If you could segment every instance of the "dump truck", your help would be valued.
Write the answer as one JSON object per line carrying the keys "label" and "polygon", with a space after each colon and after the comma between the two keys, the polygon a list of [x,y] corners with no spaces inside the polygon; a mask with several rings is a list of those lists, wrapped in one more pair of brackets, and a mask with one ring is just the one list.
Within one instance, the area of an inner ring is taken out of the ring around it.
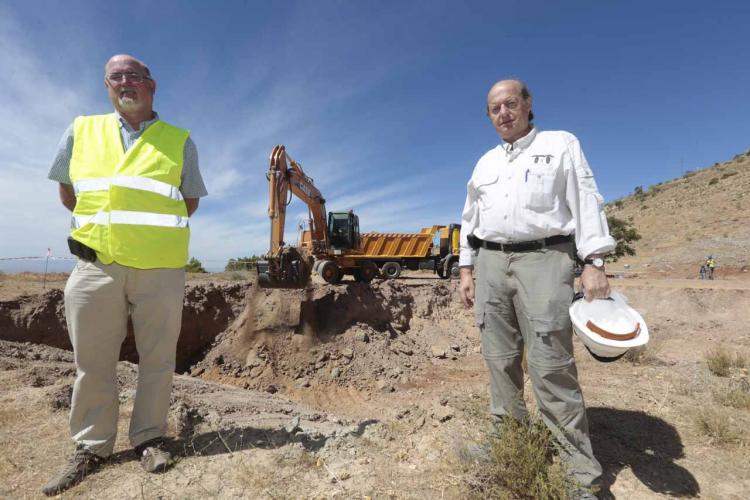
{"label": "dump truck", "polygon": [[425,268],[431,269],[442,278],[459,277],[458,263],[460,224],[451,224],[447,226],[437,225],[427,228],[422,228],[419,233],[387,233],[371,232],[362,234],[361,254],[353,258],[358,259],[366,259],[374,263],[379,267],[382,277],[389,279],[394,279],[400,276],[403,269],[415,270]]}
{"label": "dump truck", "polygon": [[[256,263],[258,284],[264,288],[304,288],[309,281],[311,273],[315,270],[327,283],[338,283],[345,274],[352,274],[357,281],[368,283],[378,274],[378,266],[370,259],[362,258],[361,241],[358,217],[352,210],[326,213],[325,200],[311,178],[306,175],[301,165],[290,157],[283,145],[277,145],[272,151],[266,176],[269,183],[269,197],[268,214],[271,221],[270,247],[268,253]],[[294,195],[308,206],[307,230],[302,232],[298,245],[289,245],[284,240],[286,209]]]}

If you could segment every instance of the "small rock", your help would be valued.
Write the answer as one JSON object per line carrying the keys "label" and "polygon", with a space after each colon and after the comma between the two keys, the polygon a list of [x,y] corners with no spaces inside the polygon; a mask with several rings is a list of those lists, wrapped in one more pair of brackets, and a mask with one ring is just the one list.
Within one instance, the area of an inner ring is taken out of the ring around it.
{"label": "small rock", "polygon": [[274,394],[278,392],[278,388],[277,386],[273,384],[269,384],[264,390],[269,393],[272,394]]}
{"label": "small rock", "polygon": [[448,398],[446,397],[442,397],[439,402],[441,406],[446,406],[448,403]]}
{"label": "small rock", "polygon": [[431,348],[431,352],[434,357],[442,359],[447,357],[446,351],[443,347],[435,345],[434,344]]}
{"label": "small rock", "polygon": [[408,408],[406,408],[401,410],[395,415],[396,420],[397,419],[401,419],[408,415],[410,413],[410,409]]}
{"label": "small rock", "polygon": [[450,419],[454,417],[455,413],[454,409],[448,406],[442,406],[435,409],[432,414],[432,417],[439,422],[445,422]]}
{"label": "small rock", "polygon": [[388,381],[380,379],[376,384],[378,389],[382,391],[388,393],[393,392],[396,390],[395,389]]}
{"label": "small rock", "polygon": [[302,379],[297,380],[296,385],[299,388],[305,388],[310,386],[310,382],[309,379],[305,378],[300,378]]}
{"label": "small rock", "polygon": [[335,424],[340,425],[343,423],[341,419],[335,415],[331,414],[328,414],[326,418],[327,421]]}
{"label": "small rock", "polygon": [[357,331],[355,334],[355,340],[359,341],[360,342],[368,343],[370,340],[369,335],[364,331]]}
{"label": "small rock", "polygon": [[191,373],[192,376],[199,376],[205,372],[205,368],[201,366],[201,367],[195,367]]}
{"label": "small rock", "polygon": [[301,430],[300,425],[300,417],[296,416],[288,423],[284,426],[284,430],[289,434],[293,434],[298,431]]}
{"label": "small rock", "polygon": [[340,368],[336,367],[334,367],[331,371],[331,378],[336,379],[334,378],[338,378],[341,372]]}
{"label": "small rock", "polygon": [[329,354],[326,352],[322,352],[318,357],[316,361],[318,363],[322,363],[326,362],[329,358]]}
{"label": "small rock", "polygon": [[354,356],[354,352],[353,349],[349,348],[346,348],[341,350],[341,355],[346,358],[351,360]]}
{"label": "small rock", "polygon": [[460,352],[461,349],[459,345],[457,344],[452,344],[450,347],[452,351]]}

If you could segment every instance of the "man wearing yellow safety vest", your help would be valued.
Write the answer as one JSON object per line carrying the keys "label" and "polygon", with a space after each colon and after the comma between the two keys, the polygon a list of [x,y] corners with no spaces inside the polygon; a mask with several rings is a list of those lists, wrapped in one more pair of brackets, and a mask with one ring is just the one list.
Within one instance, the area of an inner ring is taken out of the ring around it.
{"label": "man wearing yellow safety vest", "polygon": [[48,178],[58,182],[62,204],[73,212],[69,245],[72,253],[80,257],[65,288],[65,306],[68,329],[78,370],[71,401],[70,430],[76,448],[70,461],[42,490],[52,496],[72,486],[96,470],[113,451],[117,431],[118,395],[116,368],[121,344],[126,335],[128,314],[132,320],[139,359],[138,382],[128,436],[145,471],[164,472],[173,462],[163,443],[175,364],[176,343],[180,332],[189,236],[188,219],[198,207],[199,198],[207,194],[198,166],[197,153],[188,131],[162,121],[152,109],[156,85],[147,65],[130,55],[115,55],[106,63],[104,83],[116,113],[77,117],[64,135]]}

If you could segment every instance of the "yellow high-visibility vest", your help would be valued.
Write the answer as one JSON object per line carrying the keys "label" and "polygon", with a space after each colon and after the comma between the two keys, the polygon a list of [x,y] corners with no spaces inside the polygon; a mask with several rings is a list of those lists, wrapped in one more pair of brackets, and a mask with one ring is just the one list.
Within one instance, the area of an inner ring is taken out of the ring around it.
{"label": "yellow high-visibility vest", "polygon": [[113,114],[77,117],[74,122],[74,142],[70,166],[70,174],[77,200],[73,215],[71,236],[96,251],[98,259],[105,264],[116,262],[122,265],[141,269],[160,268],[179,268],[186,265],[188,257],[189,232],[187,208],[180,190],[184,148],[189,132],[159,120],[149,126],[127,152],[124,151],[117,115]]}

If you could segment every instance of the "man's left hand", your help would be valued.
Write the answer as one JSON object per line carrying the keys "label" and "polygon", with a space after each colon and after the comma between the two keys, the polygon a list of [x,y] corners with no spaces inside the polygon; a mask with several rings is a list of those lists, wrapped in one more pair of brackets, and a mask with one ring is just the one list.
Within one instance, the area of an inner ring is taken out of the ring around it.
{"label": "man's left hand", "polygon": [[587,301],[591,301],[598,298],[607,298],[610,294],[610,286],[604,269],[600,269],[591,265],[585,265],[581,275],[581,282],[584,292],[584,296]]}

